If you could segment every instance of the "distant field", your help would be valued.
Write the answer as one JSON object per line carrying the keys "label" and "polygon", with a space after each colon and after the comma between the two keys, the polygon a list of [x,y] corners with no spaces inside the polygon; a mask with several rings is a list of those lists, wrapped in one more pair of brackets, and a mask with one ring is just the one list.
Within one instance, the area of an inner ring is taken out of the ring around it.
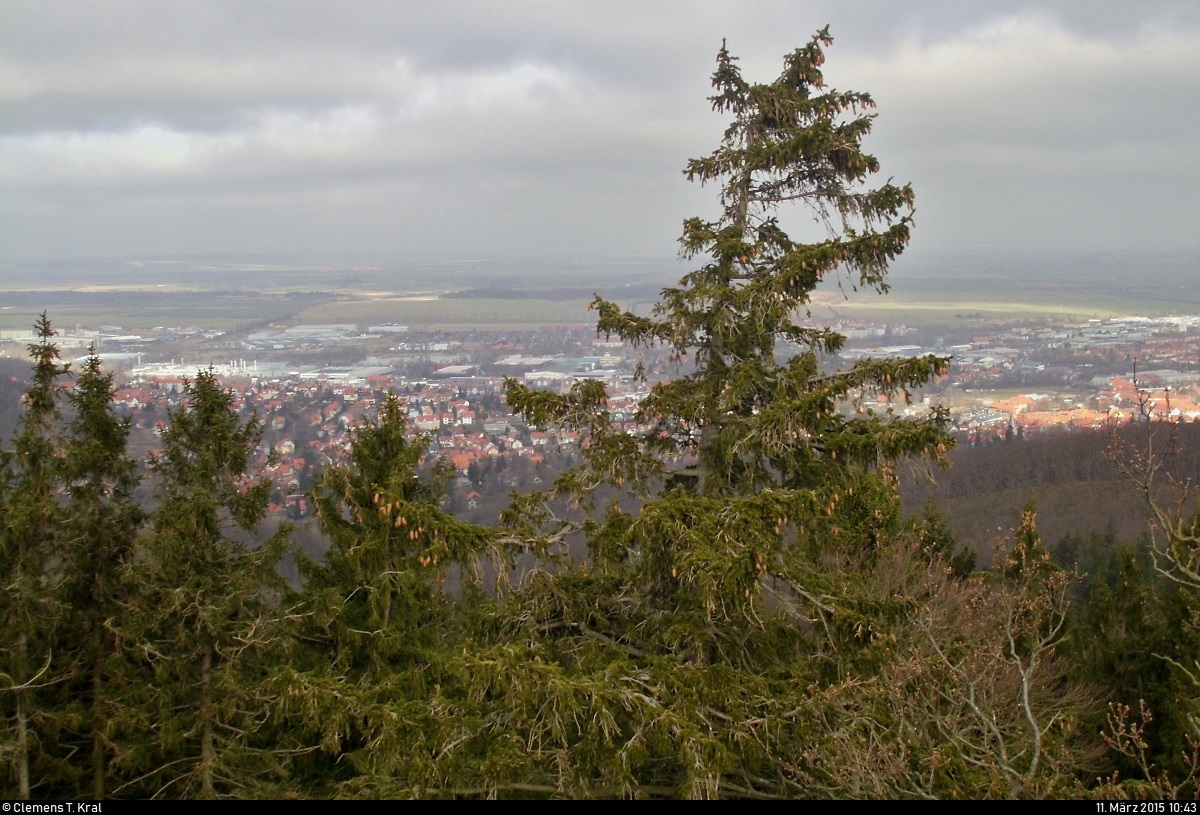
{"label": "distant field", "polygon": [[27,328],[44,309],[55,326],[71,327],[77,324],[93,328],[99,325],[117,325],[127,330],[140,330],[160,326],[176,327],[197,326],[222,330],[235,330],[269,321],[280,322],[329,295],[272,295],[249,291],[231,292],[94,290],[33,292],[29,291],[0,293],[0,328],[9,329]]}
{"label": "distant field", "polygon": [[901,322],[917,328],[962,324],[985,321],[989,322],[1022,320],[1045,321],[1081,321],[1093,318],[1104,318],[1135,313],[1144,314],[1157,313],[1163,309],[1121,307],[1113,304],[1066,305],[1062,304],[1019,302],[957,301],[936,302],[907,300],[891,296],[868,302],[849,301],[832,307],[842,316],[893,323]]}
{"label": "distant field", "polygon": [[[584,290],[635,305],[636,312],[644,315],[655,300],[660,281],[653,275],[578,273],[488,277],[488,268],[466,270],[448,267],[405,276],[376,270],[257,270],[238,273],[211,269],[175,270],[171,275],[137,279],[126,270],[109,277],[95,272],[90,278],[47,273],[40,282],[30,270],[0,270],[0,329],[26,328],[43,309],[58,326],[118,325],[135,331],[161,326],[199,326],[221,330],[249,329],[267,323],[398,323],[455,330],[474,327],[517,328],[594,322]],[[815,293],[811,312],[817,317],[841,316],[924,328],[986,325],[1013,321],[1064,322],[1133,314],[1200,313],[1200,293],[1190,266],[1154,277],[1126,272],[1123,267],[1070,267],[1041,275],[1017,268],[1014,275],[990,269],[896,275],[889,295],[846,289],[850,296],[827,284]],[[430,292],[455,289],[466,296],[440,297]]]}
{"label": "distant field", "polygon": [[[475,326],[518,327],[595,322],[595,313],[588,310],[586,301],[556,301],[537,299],[420,299],[372,295],[351,299],[330,294],[279,295],[254,292],[136,291],[0,292],[0,329],[27,328],[42,310],[46,310],[54,324],[62,326],[119,325],[126,329],[148,329],[155,326],[199,326],[221,330],[238,330],[266,323],[355,323],[363,325],[391,322],[431,328],[463,329]],[[859,293],[846,300],[825,297],[811,308],[815,317],[838,316],[909,325],[917,328],[1019,320],[1048,321],[1076,321],[1122,315],[1180,312],[1179,304],[1098,302],[1075,304],[998,301],[933,300],[892,294],[885,296]],[[637,312],[644,313],[649,305],[644,302]]]}
{"label": "distant field", "polygon": [[343,323],[374,324],[389,322],[426,327],[523,326],[588,323],[595,321],[595,314],[589,311],[585,301],[557,301],[530,299],[457,299],[415,300],[407,298],[370,298],[321,303],[306,309],[297,315],[296,320],[303,323]]}
{"label": "distant field", "polygon": [[431,328],[468,328],[480,325],[499,327],[534,327],[542,325],[587,323],[595,320],[585,301],[556,301],[537,299],[433,299],[426,295],[382,296],[377,290],[352,296],[317,293],[280,295],[257,292],[203,292],[179,289],[127,290],[96,287],[83,290],[0,292],[0,329],[27,329],[42,310],[47,311],[53,324],[64,327],[116,325],[128,330],[141,330],[159,326],[175,327],[194,326],[224,330],[246,329],[266,323],[355,323],[363,325],[393,322]]}
{"label": "distant field", "polygon": [[926,293],[919,294],[894,290],[885,296],[859,293],[851,295],[850,299],[825,301],[813,309],[815,315],[828,316],[829,311],[840,316],[894,323],[901,322],[914,327],[955,326],[978,322],[1014,321],[1019,320],[1076,322],[1094,318],[1100,319],[1133,314],[1149,316],[1171,313],[1199,313],[1200,307],[1190,309],[1177,302],[1157,300],[1130,301],[1097,296],[1083,300],[1051,300],[1019,299],[1000,295],[970,299]]}

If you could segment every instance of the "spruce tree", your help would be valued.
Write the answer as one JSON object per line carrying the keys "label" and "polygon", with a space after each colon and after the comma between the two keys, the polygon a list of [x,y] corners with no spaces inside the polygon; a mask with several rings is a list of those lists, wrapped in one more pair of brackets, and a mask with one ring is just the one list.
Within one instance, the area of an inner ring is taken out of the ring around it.
{"label": "spruce tree", "polygon": [[[1144,757],[1178,778],[1187,773],[1179,763],[1187,751],[1188,711],[1178,701],[1191,695],[1174,664],[1188,664],[1189,646],[1195,647],[1186,629],[1188,615],[1182,590],[1154,572],[1148,538],[1137,544],[1116,545],[1111,536],[1094,535],[1086,539],[1077,537],[1068,542],[1078,549],[1088,548],[1093,566],[1084,577],[1086,593],[1073,612],[1068,646],[1074,673],[1116,703],[1136,710],[1140,707],[1153,717],[1142,734],[1147,746]],[[1138,763],[1118,754],[1112,757],[1121,778],[1137,780],[1144,770]]]}
{"label": "spruce tree", "polygon": [[60,380],[68,371],[53,340],[56,334],[44,312],[34,325],[36,341],[27,347],[34,363],[32,380],[25,394],[19,428],[10,450],[5,452],[0,473],[0,627],[0,691],[3,695],[6,730],[3,758],[12,773],[6,781],[7,797],[30,798],[36,784],[33,767],[45,758],[36,729],[37,719],[44,719],[47,689],[61,678],[62,665],[52,646],[55,627],[61,613],[56,598],[54,562],[59,553],[61,512],[57,492],[61,484],[61,451],[58,436]]}
{"label": "spruce tree", "polygon": [[[945,358],[866,360],[845,371],[827,370],[824,357],[843,346],[840,334],[804,323],[812,293],[823,279],[837,278],[851,287],[885,291],[888,265],[908,244],[914,199],[911,187],[868,183],[880,165],[859,146],[872,121],[869,95],[826,89],[821,71],[828,31],[786,56],[780,78],[766,85],[746,82],[725,46],[718,52],[712,106],[732,120],[718,149],[686,166],[688,179],[720,184],[721,214],[714,220],[688,219],[680,243],[684,259],[704,259],[644,318],[597,297],[598,329],[639,347],[665,346],[692,370],[653,387],[639,409],[636,435],[612,425],[604,385],[586,379],[560,395],[508,384],[508,401],[535,425],[566,424],[584,432],[583,465],[557,481],[550,493],[517,499],[506,516],[509,530],[547,555],[496,615],[496,639],[463,655],[464,668],[500,713],[483,711],[479,752],[504,758],[484,763],[475,790],[585,795],[784,796],[816,794],[839,783],[812,769],[816,752],[836,748],[835,708],[822,707],[820,689],[856,688],[890,659],[889,633],[914,602],[887,590],[880,568],[910,546],[891,474],[895,461],[908,456],[940,458],[950,443],[943,409],[912,420],[870,410],[863,400],[878,394],[897,402],[947,368]],[[830,233],[815,244],[792,240],[781,226],[778,208],[791,202],[807,204]],[[587,559],[565,555],[564,545],[586,540]]]}
{"label": "spruce tree", "polygon": [[437,777],[434,759],[446,745],[460,738],[435,701],[441,685],[454,683],[445,666],[467,609],[482,603],[480,566],[483,554],[494,544],[494,531],[452,519],[438,508],[452,468],[442,459],[423,469],[430,438],[411,434],[402,403],[391,394],[375,418],[354,429],[348,459],[323,471],[312,491],[316,520],[331,543],[321,562],[300,559],[304,590],[291,616],[296,645],[291,670],[285,671],[277,724],[298,755],[293,767],[312,794],[417,795]]}
{"label": "spruce tree", "polygon": [[136,569],[133,558],[143,515],[134,498],[138,484],[137,463],[126,454],[130,423],[117,415],[113,401],[113,378],[101,370],[101,362],[93,347],[68,398],[72,409],[66,426],[63,475],[67,490],[63,508],[60,595],[65,609],[60,644],[63,661],[70,664],[70,679],[64,684],[79,743],[67,745],[80,755],[87,755],[88,772],[76,791],[98,800],[107,796],[113,758],[123,758],[119,746],[120,730],[128,728],[123,698],[134,678],[126,651],[125,634],[126,601],[131,591],[131,572]]}
{"label": "spruce tree", "polygon": [[[1145,607],[1141,616],[1151,618],[1166,646],[1152,654],[1167,665],[1168,711],[1153,710],[1157,688],[1150,689],[1134,714],[1132,704],[1123,701],[1116,705],[1109,723],[1109,741],[1126,762],[1133,762],[1140,777],[1106,793],[1170,799],[1195,798],[1200,787],[1200,504],[1200,489],[1194,480],[1177,474],[1183,451],[1182,424],[1176,420],[1159,421],[1150,417],[1152,406],[1143,398],[1134,435],[1124,437],[1111,427],[1108,455],[1143,500],[1151,514],[1149,557],[1155,574],[1165,585],[1152,595],[1127,588],[1118,599],[1130,599]],[[1169,754],[1155,757],[1156,748]]]}
{"label": "spruce tree", "polygon": [[[935,454],[945,443],[946,411],[937,409],[927,418],[901,422],[865,409],[849,413],[840,408],[869,394],[902,395],[946,370],[947,358],[864,360],[845,372],[821,369],[821,356],[841,349],[844,336],[803,323],[814,290],[826,279],[886,293],[888,266],[909,244],[915,201],[911,185],[869,185],[880,164],[860,146],[872,126],[874,102],[868,94],[827,89],[821,70],[830,37],[826,28],[785,58],[783,73],[772,84],[748,84],[723,44],[713,78],[712,109],[732,118],[716,151],[687,163],[687,180],[720,186],[721,213],[714,221],[695,217],[685,221],[679,252],[684,259],[706,258],[702,265],[665,291],[650,317],[639,317],[597,296],[598,331],[619,336],[636,347],[657,344],[694,363],[694,372],[655,386],[641,406],[639,422],[653,426],[641,443],[658,458],[694,460],[694,466],[673,471],[698,496],[746,495],[768,488],[805,488],[842,480],[858,466],[872,466],[910,454]],[[780,207],[792,203],[804,204],[829,233],[824,240],[807,244],[793,239],[780,226]]]}
{"label": "spruce tree", "polygon": [[162,438],[162,450],[152,463],[157,502],[142,557],[133,567],[140,587],[133,638],[150,672],[145,703],[152,737],[140,757],[145,775],[130,791],[146,797],[212,797],[252,795],[280,769],[273,752],[259,742],[261,728],[273,703],[266,689],[278,640],[278,602],[284,590],[275,568],[287,547],[287,527],[259,546],[254,539],[269,505],[270,482],[251,478],[248,468],[262,436],[262,424],[253,417],[243,421],[234,405],[233,392],[220,388],[212,371],[202,371],[185,388],[185,405],[171,414]]}

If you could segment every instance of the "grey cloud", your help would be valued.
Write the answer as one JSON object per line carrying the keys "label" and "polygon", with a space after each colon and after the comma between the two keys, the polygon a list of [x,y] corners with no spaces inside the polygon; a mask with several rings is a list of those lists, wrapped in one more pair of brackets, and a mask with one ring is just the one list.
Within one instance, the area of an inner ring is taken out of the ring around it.
{"label": "grey cloud", "polygon": [[637,4],[528,2],[484,3],[125,1],[47,4],[0,2],[0,254],[164,251],[275,251],[294,247],[410,253],[503,251],[672,252],[680,219],[712,205],[712,191],[689,188],[679,174],[686,159],[713,148],[725,124],[704,103],[715,50],[724,36],[751,80],[776,76],[780,57],[828,21],[836,38],[826,68],[833,85],[871,91],[881,105],[876,134],[869,143],[888,173],[916,184],[920,211],[919,241],[1004,241],[1183,240],[1180,228],[1198,178],[1195,100],[1200,82],[1200,5],[1193,3],[719,2]]}

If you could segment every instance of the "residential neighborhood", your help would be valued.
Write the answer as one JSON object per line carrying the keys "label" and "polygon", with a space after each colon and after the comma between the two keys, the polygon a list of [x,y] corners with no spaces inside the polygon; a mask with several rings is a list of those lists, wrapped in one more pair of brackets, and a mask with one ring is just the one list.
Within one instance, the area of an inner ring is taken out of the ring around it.
{"label": "residential neighborhood", "polygon": [[[666,349],[635,349],[583,326],[520,332],[429,332],[397,325],[363,326],[340,324],[275,328],[238,337],[202,327],[157,329],[152,336],[131,336],[115,326],[67,331],[60,340],[68,356],[94,346],[120,381],[115,402],[127,412],[148,456],[171,410],[178,409],[187,380],[208,367],[235,393],[239,410],[264,422],[264,440],[253,468],[274,482],[273,514],[303,517],[311,510],[306,495],[316,472],[345,454],[353,431],[392,393],[406,404],[412,428],[430,437],[429,455],[446,459],[458,476],[448,498],[457,512],[475,510],[490,495],[534,486],[573,458],[576,432],[534,429],[508,411],[504,401],[506,378],[537,388],[563,391],[582,378],[600,379],[608,389],[611,420],[626,432],[638,433],[637,408],[654,384],[680,372]],[[988,333],[916,330],[905,326],[839,319],[816,322],[848,337],[847,346],[830,364],[844,367],[862,359],[935,354],[952,358],[947,375],[905,403],[864,393],[857,409],[911,416],[925,415],[935,403],[948,407],[960,443],[978,444],[1015,435],[1100,427],[1144,415],[1192,421],[1200,418],[1200,316],[1094,319],[1078,325],[1004,325]],[[23,332],[0,333],[0,351],[15,357],[28,339]],[[290,354],[304,355],[305,364],[290,364]],[[321,364],[322,357],[337,358],[336,364]]]}

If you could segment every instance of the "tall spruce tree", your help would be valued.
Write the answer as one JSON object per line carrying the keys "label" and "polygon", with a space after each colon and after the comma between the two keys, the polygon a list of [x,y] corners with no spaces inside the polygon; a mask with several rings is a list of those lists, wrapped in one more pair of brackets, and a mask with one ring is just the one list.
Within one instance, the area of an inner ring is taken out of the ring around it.
{"label": "tall spruce tree", "polygon": [[100,359],[93,347],[68,398],[72,409],[66,425],[63,475],[67,491],[62,511],[61,582],[59,588],[65,612],[59,647],[71,674],[62,687],[68,692],[67,716],[77,737],[66,745],[76,754],[87,755],[88,770],[72,793],[102,799],[108,793],[112,759],[125,759],[119,748],[119,731],[127,727],[123,698],[134,680],[125,647],[126,602],[130,594],[134,552],[144,515],[134,499],[138,484],[137,463],[126,454],[130,423],[116,414],[112,374],[103,373]]}
{"label": "tall spruce tree", "polygon": [[262,436],[261,422],[239,417],[232,391],[220,388],[213,371],[202,371],[185,388],[186,405],[172,412],[162,438],[162,450],[152,464],[157,500],[142,558],[134,566],[140,586],[134,639],[151,672],[146,699],[152,738],[140,758],[147,773],[131,791],[143,796],[219,797],[254,794],[279,768],[274,754],[257,740],[273,703],[267,691],[277,637],[278,602],[284,588],[274,568],[289,545],[286,527],[259,546],[254,538],[269,506],[270,482],[253,480],[247,471]]}
{"label": "tall spruce tree", "polygon": [[5,783],[8,797],[30,798],[35,785],[31,767],[45,758],[35,728],[36,719],[43,718],[47,687],[60,680],[62,667],[52,646],[54,629],[61,612],[56,600],[54,560],[59,555],[61,510],[56,492],[61,484],[61,451],[58,436],[60,380],[68,372],[52,339],[56,334],[44,312],[34,325],[36,341],[27,347],[35,365],[16,436],[0,467],[0,641],[0,692],[3,696],[7,735],[2,749],[4,762],[13,771]]}
{"label": "tall spruce tree", "polygon": [[[904,456],[940,457],[950,443],[942,409],[912,420],[870,411],[862,399],[874,393],[898,400],[946,369],[946,358],[867,360],[846,371],[826,371],[821,359],[843,345],[840,334],[803,324],[813,290],[827,277],[884,292],[887,267],[908,243],[914,198],[910,187],[866,184],[879,163],[859,146],[872,125],[870,96],[826,89],[820,68],[830,37],[826,29],[785,58],[781,77],[768,84],[747,83],[724,46],[718,53],[712,107],[732,120],[717,151],[687,164],[688,179],[720,184],[721,215],[684,222],[682,256],[705,259],[644,318],[597,297],[598,330],[639,346],[666,345],[692,372],[653,387],[639,409],[637,435],[613,426],[603,385],[585,380],[560,396],[509,383],[508,401],[535,425],[566,424],[584,431],[584,464],[559,480],[549,494],[517,499],[507,515],[509,531],[548,554],[497,614],[495,645],[470,649],[463,662],[479,694],[499,710],[481,730],[478,751],[503,758],[484,763],[475,790],[591,795],[782,796],[827,793],[841,782],[816,769],[816,754],[837,747],[836,711],[818,704],[822,688],[856,687],[889,659],[889,635],[914,600],[890,592],[878,571],[888,549],[921,546],[906,539],[889,467]],[[831,233],[816,244],[792,240],[781,226],[777,210],[789,201],[807,204]],[[561,553],[572,537],[586,539],[589,556],[582,562]]]}
{"label": "tall spruce tree", "polygon": [[[676,471],[676,477],[691,479],[690,492],[708,496],[750,494],[766,488],[804,488],[843,479],[858,466],[871,466],[910,454],[928,454],[944,443],[945,412],[937,410],[925,420],[893,421],[865,410],[849,415],[839,407],[866,394],[903,394],[945,371],[948,359],[929,356],[898,360],[866,360],[845,371],[823,372],[820,355],[841,349],[844,337],[803,323],[815,287],[828,278],[885,293],[887,268],[909,242],[915,199],[910,185],[868,186],[880,163],[860,146],[872,126],[874,104],[868,94],[827,89],[821,70],[830,36],[824,28],[806,45],[786,57],[781,77],[769,84],[748,84],[723,44],[718,56],[711,100],[714,110],[732,117],[720,146],[710,155],[688,162],[687,179],[720,185],[721,215],[716,219],[688,218],[680,242],[683,259],[706,258],[706,263],[665,292],[650,317],[639,317],[598,296],[598,331],[616,335],[636,346],[665,343],[678,358],[694,361],[695,372],[655,386],[641,406],[640,421],[653,427],[642,439],[644,448],[658,456],[693,458],[696,465]],[[796,242],[780,227],[779,208],[787,203],[804,203],[829,232],[827,239],[812,243]]]}

